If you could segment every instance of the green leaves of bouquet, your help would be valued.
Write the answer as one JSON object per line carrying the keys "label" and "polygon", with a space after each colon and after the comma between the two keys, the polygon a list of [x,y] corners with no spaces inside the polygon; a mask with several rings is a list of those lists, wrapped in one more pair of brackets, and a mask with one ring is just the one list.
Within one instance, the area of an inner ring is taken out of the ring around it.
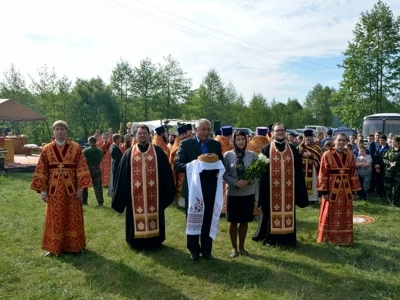
{"label": "green leaves of bouquet", "polygon": [[[269,164],[270,160],[263,154],[261,152],[258,156],[258,158],[251,163],[243,176],[239,176],[242,177],[238,179],[242,179],[247,180],[252,180],[257,178],[261,178],[262,174],[266,171],[265,167]],[[236,167],[239,168],[245,167],[241,164]]]}

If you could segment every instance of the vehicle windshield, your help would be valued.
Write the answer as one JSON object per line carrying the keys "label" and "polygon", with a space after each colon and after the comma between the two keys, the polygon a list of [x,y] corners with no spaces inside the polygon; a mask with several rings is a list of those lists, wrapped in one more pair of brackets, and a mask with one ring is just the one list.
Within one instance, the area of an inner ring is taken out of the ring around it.
{"label": "vehicle windshield", "polygon": [[373,134],[377,131],[379,131],[386,135],[390,133],[394,134],[395,135],[399,135],[400,133],[400,118],[397,116],[381,116],[383,117],[376,118],[372,118],[364,119],[362,131],[364,138],[368,136],[368,134]]}
{"label": "vehicle windshield", "polygon": [[364,138],[367,138],[369,134],[373,134],[377,131],[383,131],[383,120],[377,119],[369,119],[365,120],[364,121],[362,129],[362,134]]}
{"label": "vehicle windshield", "polygon": [[386,120],[385,124],[384,133],[386,134],[391,133],[395,135],[399,135],[400,133],[400,120]]}

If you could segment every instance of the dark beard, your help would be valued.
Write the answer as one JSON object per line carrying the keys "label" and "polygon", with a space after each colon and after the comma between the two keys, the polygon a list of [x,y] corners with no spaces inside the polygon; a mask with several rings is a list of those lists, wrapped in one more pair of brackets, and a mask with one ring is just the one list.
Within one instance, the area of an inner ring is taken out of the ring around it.
{"label": "dark beard", "polygon": [[131,147],[131,141],[126,141],[125,144],[125,148],[127,149]]}
{"label": "dark beard", "polygon": [[162,138],[165,143],[168,144],[168,140],[166,136],[163,136]]}

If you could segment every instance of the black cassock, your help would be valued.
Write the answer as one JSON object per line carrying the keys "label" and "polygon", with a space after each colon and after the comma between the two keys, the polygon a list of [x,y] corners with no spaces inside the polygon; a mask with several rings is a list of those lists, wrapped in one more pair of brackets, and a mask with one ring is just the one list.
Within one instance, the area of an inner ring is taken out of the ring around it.
{"label": "black cassock", "polygon": [[[265,172],[259,182],[259,189],[260,193],[258,201],[258,205],[260,208],[260,213],[258,227],[253,237],[253,241],[262,241],[264,244],[290,246],[295,246],[297,241],[296,238],[296,222],[294,226],[294,233],[284,234],[271,234],[270,221],[270,171],[268,165]],[[300,207],[303,208],[309,204],[307,191],[303,172],[302,159],[297,149],[293,146],[289,144],[292,149],[294,157],[295,179],[295,204]],[[270,148],[270,143],[263,148],[262,153],[269,158]],[[278,151],[284,151],[285,142],[281,144],[275,142]]]}
{"label": "black cassock", "polygon": [[[131,193],[131,160],[132,148],[129,148],[123,155],[117,170],[115,185],[112,200],[112,208],[118,212],[123,213],[126,207],[126,241],[132,248],[139,249],[150,249],[159,247],[165,239],[165,218],[164,209],[166,208],[173,202],[175,193],[175,187],[172,170],[168,160],[163,150],[159,147],[155,145],[154,146],[157,157],[158,171],[158,181],[159,189],[158,193],[159,197],[159,236],[148,238],[134,238],[134,228],[132,204]],[[144,146],[138,145],[141,152],[147,151],[149,144]]]}

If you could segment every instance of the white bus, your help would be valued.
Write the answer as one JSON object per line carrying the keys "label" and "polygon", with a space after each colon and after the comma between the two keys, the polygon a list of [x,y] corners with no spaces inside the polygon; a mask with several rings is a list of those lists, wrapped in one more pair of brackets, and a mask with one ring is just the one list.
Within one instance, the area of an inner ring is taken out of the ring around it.
{"label": "white bus", "polygon": [[380,113],[378,114],[371,115],[364,117],[362,129],[362,134],[365,140],[366,138],[367,140],[368,134],[373,134],[377,131],[381,131],[383,134],[387,134],[391,133],[395,135],[400,135],[400,114],[396,113]]}

